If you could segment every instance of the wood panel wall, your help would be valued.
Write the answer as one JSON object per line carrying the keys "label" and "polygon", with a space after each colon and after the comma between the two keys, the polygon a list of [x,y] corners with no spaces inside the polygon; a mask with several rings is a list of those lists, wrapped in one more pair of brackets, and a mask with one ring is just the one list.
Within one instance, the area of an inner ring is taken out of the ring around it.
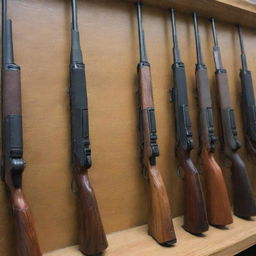
{"label": "wood panel wall", "polygon": [[[70,42],[70,1],[54,0],[10,0],[9,5],[9,15],[13,20],[13,32],[15,52],[15,61],[22,67],[22,85],[25,159],[28,164],[24,173],[24,189],[31,206],[41,247],[44,252],[78,243],[77,242],[76,196],[71,189],[72,180],[70,160],[69,101],[67,92],[69,77],[68,70]],[[90,177],[96,193],[105,228],[108,233],[147,223],[147,208],[148,204],[147,185],[141,174],[139,158],[136,103],[136,67],[139,56],[135,5],[125,1],[103,0],[80,0],[79,5],[79,23],[81,35],[81,42],[85,57],[89,103],[91,141],[93,165],[90,172]],[[166,184],[174,216],[182,215],[183,183],[176,174],[177,164],[174,153],[175,137],[173,105],[169,103],[168,91],[171,85],[172,43],[170,31],[170,21],[166,10],[144,6],[143,13],[147,48],[152,70],[153,86],[160,152],[158,166]],[[224,66],[228,69],[232,100],[236,113],[239,137],[244,145],[242,128],[239,96],[240,90],[239,77],[240,61],[238,36],[234,26],[217,22],[219,41],[221,47]],[[192,16],[177,14],[177,25],[181,56],[186,66],[191,115],[195,142],[198,146],[197,107],[194,91],[195,81],[194,72],[196,59]],[[14,238],[11,211],[3,184],[0,184],[0,256],[14,256]],[[212,37],[208,20],[200,19],[200,28],[204,61],[208,66],[215,111],[216,107],[215,94],[214,64],[212,56]],[[244,37],[249,67],[252,71],[253,79],[256,84],[256,52],[255,48],[256,34],[254,30],[244,29]],[[256,178],[255,163],[249,162],[243,147],[241,154],[248,164],[249,175],[256,190]],[[231,194],[229,168],[222,168]],[[197,163],[197,146],[191,155]],[[197,164],[202,174],[203,181],[203,169]],[[216,155],[220,156],[218,147]]]}

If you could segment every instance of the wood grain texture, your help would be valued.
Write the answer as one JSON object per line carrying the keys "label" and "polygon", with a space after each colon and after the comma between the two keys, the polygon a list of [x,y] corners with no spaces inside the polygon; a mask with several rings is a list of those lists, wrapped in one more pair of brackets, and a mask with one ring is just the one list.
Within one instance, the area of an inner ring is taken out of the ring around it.
{"label": "wood grain texture", "polygon": [[[232,107],[229,90],[228,78],[226,73],[222,73],[218,72],[216,76],[218,86],[219,100],[219,107],[221,111],[221,115],[219,117],[221,120],[221,125],[223,128],[223,152],[224,156],[231,161],[231,169],[232,177],[231,177],[233,189],[234,207],[234,211],[235,215],[246,218],[250,218],[250,216],[255,216],[256,212],[256,203],[254,195],[249,177],[247,173],[247,169],[245,163],[238,154],[239,147],[237,147],[232,133],[226,125],[227,120],[224,115],[223,112],[227,109]],[[229,133],[232,136],[228,136]]]}
{"label": "wood grain texture", "polygon": [[[219,20],[225,22],[235,24],[239,21],[243,25],[253,28],[255,28],[256,10],[255,4],[247,2],[248,0],[201,0],[200,1],[196,0],[178,0],[180,1],[172,0],[145,0],[142,2],[150,5],[160,7],[165,9],[174,8],[183,13],[190,14],[193,12],[197,12],[199,15],[204,17],[208,19],[214,17]],[[136,0],[127,0],[129,1],[136,2]]]}
{"label": "wood grain texture", "polygon": [[15,226],[16,242],[16,248],[17,256],[41,256],[41,254],[35,230],[33,218],[27,202],[21,189],[11,189],[11,193],[10,191],[12,202],[13,214]]}
{"label": "wood grain texture", "polygon": [[184,199],[185,197],[184,204],[184,229],[189,232],[193,234],[199,234],[207,231],[209,227],[207,217],[206,208],[204,196],[201,184],[199,174],[192,161],[188,153],[179,147],[177,150],[177,154],[180,166],[184,172]]}
{"label": "wood grain texture", "polygon": [[79,242],[80,246],[79,247],[80,251],[87,255],[94,255],[98,254],[102,252],[107,248],[108,244],[106,238],[105,232],[103,227],[97,203],[94,193],[94,191],[90,183],[87,170],[85,171],[76,170],[74,173],[75,180],[77,188],[78,197],[79,197],[78,201],[79,221]]}
{"label": "wood grain texture", "polygon": [[176,243],[176,237],[172,221],[172,216],[169,202],[165,186],[161,176],[159,172],[155,166],[149,166],[148,171],[150,186],[150,196],[151,200],[150,202],[149,227],[149,234],[161,244],[167,246],[169,246]]}
{"label": "wood grain texture", "polygon": [[[172,255],[179,256],[232,256],[256,243],[256,236],[255,231],[256,225],[256,221],[246,221],[234,216],[234,223],[225,230],[211,227],[204,237],[197,237],[185,231],[181,226],[183,219],[180,217],[174,219],[174,226],[176,230],[179,241],[176,245],[171,248],[164,248],[158,245],[149,237],[145,235],[147,228],[146,226],[142,226],[133,228],[119,232],[108,234],[109,248],[106,252],[105,256],[119,256],[117,255],[128,256],[132,255],[139,256],[144,256],[148,255],[153,256],[168,256]],[[82,256],[76,246],[58,250],[46,254],[43,256]]]}
{"label": "wood grain texture", "polygon": [[[200,128],[200,140],[201,148],[199,153],[202,160],[202,164],[204,171],[205,184],[206,192],[206,200],[208,220],[210,224],[215,225],[220,225],[224,226],[233,223],[230,202],[225,182],[223,176],[222,171],[220,167],[216,161],[212,152],[215,147],[216,141],[214,141],[215,131],[210,134],[209,129],[215,129],[214,123],[210,125],[209,119],[213,117],[209,117],[207,111],[212,110],[212,104],[207,69],[197,69],[196,72],[196,86],[198,98],[198,109],[200,112],[199,123],[198,127]],[[213,125],[213,128],[208,126]]]}
{"label": "wood grain texture", "polygon": [[229,158],[232,163],[231,169],[232,175],[231,179],[232,179],[233,190],[234,204],[234,211],[235,215],[246,218],[249,218],[256,215],[256,204],[251,184],[247,171],[245,164],[237,153],[231,153],[229,154]]}
{"label": "wood grain texture", "polygon": [[142,109],[146,109],[150,107],[153,108],[154,108],[153,98],[152,83],[152,79],[151,75],[150,66],[144,66],[140,68],[139,69],[139,82],[140,86],[139,91],[140,89],[140,95],[141,107]]}
{"label": "wood grain texture", "polygon": [[[15,60],[22,68],[22,101],[24,132],[24,149],[27,166],[24,175],[24,184],[23,188],[31,207],[41,248],[43,252],[78,244],[78,230],[75,197],[71,190],[70,135],[70,128],[69,98],[67,92],[69,81],[68,67],[70,51],[70,2],[59,0],[9,0],[9,15],[13,20],[13,32],[15,52]],[[108,233],[140,225],[147,223],[149,201],[146,182],[141,177],[141,168],[139,157],[137,124],[136,93],[138,50],[136,11],[134,4],[124,1],[100,0],[79,0],[78,5],[81,42],[85,56],[90,122],[90,131],[93,166],[89,173],[91,182],[94,189],[105,230]],[[183,215],[183,181],[176,175],[177,161],[175,157],[175,126],[172,106],[170,106],[168,92],[171,80],[172,48],[169,16],[165,9],[156,8],[145,4],[143,8],[143,18],[148,54],[151,64],[152,78],[160,154],[157,165],[165,184],[172,208],[173,217]],[[193,92],[195,81],[194,71],[196,62],[193,21],[189,10],[185,16],[179,13],[180,8],[177,12],[177,29],[179,33],[179,44],[181,57],[186,66],[187,82],[193,133],[196,146],[191,155],[193,162],[197,163],[198,129],[196,125],[198,113]],[[229,73],[231,100],[236,113],[239,138],[243,140],[239,94],[240,89],[239,69],[241,64],[237,31],[233,26],[218,22],[218,38],[222,51],[223,64]],[[5,195],[4,186],[0,183],[0,235],[0,256],[15,256],[11,209],[7,207],[8,199]],[[215,92],[214,64],[212,54],[212,34],[208,20],[199,18],[199,25],[204,61],[208,68],[211,91]],[[248,66],[251,67],[253,80],[256,81],[255,62],[256,56],[255,45],[256,37],[255,30],[244,28],[244,42],[247,54]],[[233,200],[230,172],[220,159],[219,143],[217,143],[215,156],[222,169],[232,204]],[[243,147],[240,152],[248,168],[248,172],[255,194],[256,184],[255,163],[249,161]],[[241,229],[230,236],[226,233],[213,245],[224,246],[231,240],[226,237],[236,237],[236,244],[248,228],[241,225]],[[120,246],[125,247],[128,239],[137,243],[138,239],[135,234],[135,238],[121,238]],[[231,10],[225,16],[221,11],[225,9],[217,9],[224,18],[232,17],[237,21]],[[142,234],[142,240],[153,239],[145,235],[148,229],[144,228]],[[192,244],[197,244],[203,240],[196,238]],[[154,240],[155,248],[161,247]],[[158,6],[164,0],[155,2]],[[216,100],[212,106],[216,110]],[[206,244],[205,251],[211,246]],[[207,4],[205,8],[213,5]]]}
{"label": "wood grain texture", "polygon": [[224,179],[222,174],[222,170],[214,158],[213,154],[204,149],[202,153],[202,160],[204,168],[204,174],[206,186],[206,199],[208,219],[210,224],[215,225],[220,225],[224,226],[232,223],[233,221],[231,210],[230,202]]}
{"label": "wood grain texture", "polygon": [[[150,201],[150,205],[148,225],[149,233],[158,243],[164,246],[170,246],[176,242],[175,232],[173,227],[171,210],[166,188],[160,173],[156,165],[152,165],[150,162],[150,158],[152,157],[152,144],[151,135],[158,136],[155,134],[151,134],[149,120],[148,112],[148,108],[154,108],[152,85],[152,81],[151,74],[149,66],[140,65],[138,66],[140,101],[140,107],[139,111],[141,111],[143,126],[143,153],[142,160],[146,171],[145,175],[147,176],[150,188],[149,187]],[[157,139],[155,142],[157,143]]]}

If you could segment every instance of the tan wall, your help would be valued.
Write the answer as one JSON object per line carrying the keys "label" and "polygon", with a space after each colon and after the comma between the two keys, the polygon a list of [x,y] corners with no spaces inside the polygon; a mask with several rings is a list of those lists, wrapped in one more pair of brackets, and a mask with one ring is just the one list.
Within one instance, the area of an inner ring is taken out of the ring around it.
{"label": "tan wall", "polygon": [[[9,15],[13,20],[13,31],[16,63],[22,66],[22,85],[24,132],[24,147],[27,166],[24,176],[24,190],[31,205],[41,246],[44,252],[77,243],[77,223],[75,204],[76,197],[71,191],[70,141],[69,126],[68,69],[70,41],[70,1],[52,0],[11,0],[9,4]],[[90,116],[90,129],[93,164],[90,173],[91,181],[94,186],[106,231],[111,232],[146,223],[147,210],[147,184],[140,174],[135,94],[136,90],[136,67],[138,60],[138,47],[136,14],[134,5],[125,1],[98,0],[79,1],[79,22],[81,34],[81,41],[85,56]],[[176,162],[174,154],[175,136],[173,106],[169,102],[168,91],[171,83],[172,45],[168,13],[164,10],[145,6],[143,13],[148,53],[152,68],[153,86],[160,151],[161,155],[158,160],[158,166],[163,176],[171,203],[173,216],[182,215],[183,210],[182,203],[183,193],[182,182],[176,175]],[[239,136],[243,143],[239,94],[240,89],[239,80],[240,58],[237,32],[233,26],[217,23],[219,41],[222,51],[224,66],[228,69],[232,100],[236,113]],[[194,139],[198,144],[196,100],[193,93],[195,60],[194,33],[191,16],[177,15],[177,27],[182,59],[186,66],[191,115],[193,124]],[[0,256],[16,255],[10,249],[14,247],[11,211],[3,184],[0,184]],[[200,28],[204,58],[208,66],[213,95],[216,89],[212,53],[212,37],[208,20],[200,20]],[[251,30],[244,30],[244,36],[249,65],[255,82],[256,38],[255,32]],[[251,180],[256,189],[256,173],[252,161],[248,166]],[[229,185],[230,172],[226,167],[223,172]],[[192,154],[195,161],[197,158],[197,147]],[[240,153],[247,160],[244,149]]]}

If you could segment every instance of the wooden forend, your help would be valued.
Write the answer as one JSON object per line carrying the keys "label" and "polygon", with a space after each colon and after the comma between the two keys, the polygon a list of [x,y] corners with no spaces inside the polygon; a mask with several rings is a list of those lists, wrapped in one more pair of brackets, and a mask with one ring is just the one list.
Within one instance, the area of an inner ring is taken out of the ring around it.
{"label": "wooden forend", "polygon": [[[210,227],[209,231],[205,233],[205,236],[199,237],[186,232],[181,226],[183,222],[182,217],[178,217],[174,219],[174,224],[176,231],[178,241],[176,245],[170,248],[164,248],[159,245],[147,235],[147,226],[141,226],[114,233],[108,235],[109,247],[103,256],[145,256],[202,256],[232,256],[255,244],[256,242],[256,221],[247,221],[234,216],[234,223],[225,229],[219,229],[212,227]],[[82,256],[77,247],[71,247],[44,254],[44,256]]]}

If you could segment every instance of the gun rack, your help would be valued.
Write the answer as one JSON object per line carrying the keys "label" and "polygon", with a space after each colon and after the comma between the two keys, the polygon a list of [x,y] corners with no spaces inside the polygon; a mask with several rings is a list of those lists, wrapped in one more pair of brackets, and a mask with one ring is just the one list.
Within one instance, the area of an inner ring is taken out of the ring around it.
{"label": "gun rack", "polygon": [[[139,160],[136,100],[136,68],[139,57],[136,12],[133,1],[104,0],[79,0],[78,7],[80,34],[86,68],[92,157],[92,167],[89,173],[90,179],[95,191],[105,230],[108,234],[109,247],[105,255],[163,256],[168,255],[182,256],[233,255],[251,246],[256,243],[256,220],[248,221],[234,217],[234,223],[225,231],[213,227],[202,237],[193,236],[182,230],[183,200],[183,182],[176,174],[177,164],[174,153],[175,141],[175,130],[173,106],[169,101],[169,92],[171,80],[172,46],[168,8],[173,7],[177,10],[177,28],[181,58],[186,67],[189,102],[194,139],[196,146],[192,153],[192,158],[202,173],[203,183],[203,171],[197,160],[198,143],[197,114],[197,101],[193,92],[195,87],[195,67],[196,57],[193,22],[191,14],[195,10],[199,15],[199,25],[204,61],[207,66],[212,93],[215,124],[217,125],[214,68],[212,53],[212,37],[208,17],[215,16],[223,62],[228,71],[230,91],[237,122],[238,136],[244,146],[244,142],[240,104],[240,87],[239,72],[241,64],[238,35],[234,24],[239,22],[243,27],[244,41],[248,64],[256,89],[256,5],[251,1],[225,0],[144,0],[143,17],[148,55],[152,70],[153,88],[160,154],[157,163],[168,192],[178,240],[174,248],[163,248],[148,236],[146,227],[148,206],[147,185],[141,174],[141,166]],[[45,256],[75,256],[80,254],[75,246],[78,242],[76,195],[71,191],[72,171],[70,160],[70,125],[69,98],[67,92],[69,81],[68,69],[70,50],[70,1],[52,0],[37,1],[33,0],[9,0],[9,16],[13,21],[13,31],[15,62],[21,66],[24,143],[24,158],[27,164],[24,174],[23,188],[32,210],[40,245]],[[15,256],[14,245],[13,221],[4,185],[0,183],[0,256]],[[256,194],[256,177],[255,162],[249,160],[243,146],[240,152],[248,167],[250,179]],[[230,172],[220,157],[220,147],[218,143],[215,156],[222,168],[231,200]]]}

